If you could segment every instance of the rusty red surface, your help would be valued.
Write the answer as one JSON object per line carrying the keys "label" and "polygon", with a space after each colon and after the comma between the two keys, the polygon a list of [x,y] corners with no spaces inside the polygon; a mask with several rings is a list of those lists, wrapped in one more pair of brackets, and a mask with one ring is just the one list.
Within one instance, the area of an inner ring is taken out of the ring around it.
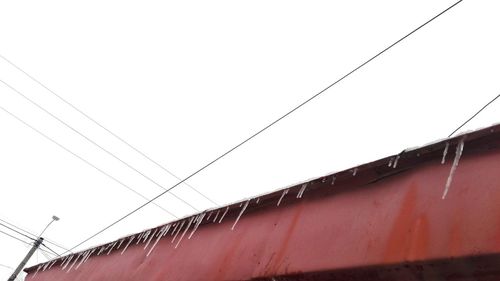
{"label": "rusty red surface", "polygon": [[[120,280],[369,280],[500,280],[500,126],[495,126],[412,150],[289,188],[278,206],[284,190],[229,206],[227,213],[219,224],[226,207],[152,229],[147,238],[143,233],[140,242],[137,234],[80,253],[27,269],[27,280],[42,281],[83,280],[87,281]],[[456,145],[464,140],[464,150],[446,198],[442,197],[455,155]],[[189,240],[197,218],[204,220]],[[449,147],[445,163],[441,164],[443,152],[448,142]],[[159,231],[170,224],[170,228],[164,237],[158,236]],[[235,226],[238,215],[243,211],[241,217]]]}

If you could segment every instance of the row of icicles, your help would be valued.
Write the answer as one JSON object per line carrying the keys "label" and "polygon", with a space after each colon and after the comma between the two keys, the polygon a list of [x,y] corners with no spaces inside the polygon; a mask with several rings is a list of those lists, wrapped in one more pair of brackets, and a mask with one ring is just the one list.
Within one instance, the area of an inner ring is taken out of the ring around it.
{"label": "row of icicles", "polygon": [[[201,223],[206,216],[206,220],[215,223],[221,223],[229,210],[228,205],[222,213],[222,209],[214,210],[209,213],[205,212],[189,218],[166,225],[161,228],[145,230],[139,234],[124,238],[103,246],[95,248],[76,254],[65,256],[59,266],[63,270],[69,273],[72,269],[76,270],[83,264],[87,262],[92,255],[97,252],[97,256],[105,254],[109,255],[113,249],[117,250],[121,249],[122,256],[128,248],[134,241],[137,238],[135,245],[141,243],[145,244],[144,249],[145,251],[151,243],[153,239],[156,239],[145,256],[150,255],[162,237],[166,237],[171,229],[170,235],[172,236],[171,243],[175,244],[174,248],[177,248],[193,224],[194,226],[187,238],[188,240],[192,238]],[[445,187],[442,198],[445,199],[451,185],[452,180],[459,163],[464,147],[464,137],[457,144],[455,156]],[[247,200],[247,201],[240,203],[241,210],[231,228],[233,231],[252,199]],[[51,269],[58,259],[39,265],[33,277],[41,270],[43,271]],[[390,159],[388,166],[393,168],[397,167],[400,156],[400,154]],[[307,183],[303,183],[295,198],[301,199],[307,187]],[[445,163],[449,147],[449,142],[447,142],[444,149],[442,157],[441,164]],[[284,198],[289,192],[290,188],[284,189],[276,205],[279,206]],[[358,168],[352,169],[352,175],[356,176]],[[336,177],[334,175],[330,184],[334,185]],[[256,198],[255,204],[260,203],[260,198]],[[177,236],[179,239],[175,243]],[[324,177],[323,182],[327,179]],[[185,225],[187,226],[182,230]]]}

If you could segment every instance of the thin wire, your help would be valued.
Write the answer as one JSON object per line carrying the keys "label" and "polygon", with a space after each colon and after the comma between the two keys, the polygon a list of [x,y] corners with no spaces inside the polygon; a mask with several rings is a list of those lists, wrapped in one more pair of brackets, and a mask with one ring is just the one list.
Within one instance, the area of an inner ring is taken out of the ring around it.
{"label": "thin wire", "polygon": [[32,245],[30,243],[23,240],[10,234],[5,232],[1,230],[0,229],[0,233],[1,233],[12,238],[21,242],[28,245]]}
{"label": "thin wire", "polygon": [[47,261],[53,260],[52,259],[52,257],[48,254],[50,253],[46,252],[43,251],[39,248],[40,251]]}
{"label": "thin wire", "polygon": [[[70,150],[50,137],[34,127],[23,120],[3,107],[0,106],[1,111],[2,110],[14,118],[42,136],[53,143],[82,161],[88,165],[92,167],[104,175],[126,188],[144,199],[149,202],[150,199],[145,196],[128,185],[119,180],[113,176],[109,174],[100,168],[96,166],[79,155]],[[176,216],[164,208],[157,204],[153,204],[172,216],[178,218]],[[66,252],[71,251],[71,250],[66,250]]]}
{"label": "thin wire", "polygon": [[496,100],[500,97],[500,94],[499,94],[491,100],[478,111],[467,120],[463,123],[450,134],[449,134],[448,138],[450,137],[464,126],[474,118]]}
{"label": "thin wire", "polygon": [[61,257],[58,253],[43,243],[42,242],[42,246],[44,246],[46,248],[58,257]]}
{"label": "thin wire", "polygon": [[[1,58],[31,79],[32,80],[44,88],[63,102],[78,112],[92,122],[113,136],[127,146],[166,172],[170,175],[178,180],[182,179],[176,175],[172,172],[167,169],[149,156],[132,145],[100,123],[91,117],[73,104],[68,101],[61,96],[56,93],[41,82],[29,74],[21,68],[5,57],[0,54],[0,58]],[[186,182],[183,183],[213,204],[219,206],[216,202],[205,194],[200,191]]]}
{"label": "thin wire", "polygon": [[268,129],[269,128],[285,118],[303,106],[319,96],[329,89],[343,80],[373,60],[405,39],[454,7],[464,0],[459,0],[453,4],[407,34],[358,66],[331,84],[283,115],[249,137],[224,153],[200,168],[182,180],[156,196],[149,201],[141,205],[102,229],[71,248],[70,251],[76,248],[100,234],[131,215],[138,211],[166,193],[189,179],[213,164],[233,151],[246,143]]}
{"label": "thin wire", "polygon": [[0,223],[0,225],[14,232],[27,238],[31,240],[35,241],[37,240],[29,236],[14,229],[2,223]]}
{"label": "thin wire", "polygon": [[[7,236],[23,243],[30,246],[33,246],[33,244],[25,241],[8,233],[1,230],[0,229],[0,233],[1,233]],[[41,251],[47,253],[47,252],[42,249],[38,249]]]}
{"label": "thin wire", "polygon": [[[0,217],[0,221],[23,232],[34,237],[38,237],[36,235],[31,232],[24,229],[9,222],[1,218]],[[68,251],[68,249],[52,241],[47,238],[44,238],[44,242],[50,243],[51,244],[61,249]]]}
{"label": "thin wire", "polygon": [[[41,110],[74,132],[82,137],[89,142],[120,162],[140,175],[162,189],[167,190],[162,185],[140,171],[123,160],[88,137],[52,113],[37,103],[9,84],[4,81],[0,79],[0,82],[5,85],[17,94],[22,97]],[[196,211],[200,211],[191,204],[185,200],[178,196],[173,193],[169,193],[173,196]]]}

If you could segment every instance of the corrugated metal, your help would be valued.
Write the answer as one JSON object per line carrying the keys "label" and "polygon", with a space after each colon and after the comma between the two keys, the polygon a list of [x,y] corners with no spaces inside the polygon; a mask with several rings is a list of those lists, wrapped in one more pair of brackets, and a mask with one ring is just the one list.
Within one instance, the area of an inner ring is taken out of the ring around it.
{"label": "corrugated metal", "polygon": [[[131,236],[52,262],[27,269],[29,281],[87,280],[280,280],[500,280],[497,263],[500,259],[500,126],[495,126],[411,150],[348,170],[320,178],[276,192],[155,228],[147,232]],[[446,199],[441,199],[449,175],[457,144],[464,140],[464,150]],[[441,164],[444,148],[449,146],[445,164]],[[191,238],[189,237],[201,217],[203,221]],[[164,231],[168,226],[169,230],[163,238]]]}

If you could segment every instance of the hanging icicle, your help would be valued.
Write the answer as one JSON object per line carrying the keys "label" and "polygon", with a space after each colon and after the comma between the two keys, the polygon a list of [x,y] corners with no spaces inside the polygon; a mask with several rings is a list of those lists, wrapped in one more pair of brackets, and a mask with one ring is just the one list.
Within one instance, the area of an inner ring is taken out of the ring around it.
{"label": "hanging icicle", "polygon": [[250,200],[247,200],[243,206],[242,209],[239,214],[231,229],[231,230],[235,230],[234,229],[241,217],[244,212],[248,206]]}
{"label": "hanging icicle", "polygon": [[452,182],[454,174],[457,168],[463,151],[464,145],[464,141],[465,137],[461,139],[457,145],[456,149],[455,156],[452,166],[450,170],[449,176],[448,176],[444,192],[443,191],[442,199],[444,200],[447,195],[448,192]]}

